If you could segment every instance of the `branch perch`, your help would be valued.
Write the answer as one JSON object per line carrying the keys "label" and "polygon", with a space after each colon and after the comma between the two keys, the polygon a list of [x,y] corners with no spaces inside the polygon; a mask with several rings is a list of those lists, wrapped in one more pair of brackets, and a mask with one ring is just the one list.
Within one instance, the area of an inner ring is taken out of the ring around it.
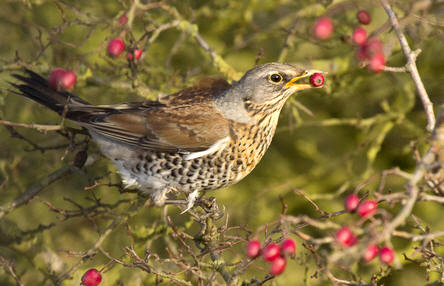
{"label": "branch perch", "polygon": [[419,96],[425,109],[427,121],[427,129],[430,133],[432,131],[435,125],[435,117],[433,108],[433,104],[430,99],[425,88],[418,71],[416,64],[416,58],[419,52],[417,51],[412,51],[409,45],[405,36],[400,27],[399,22],[395,14],[388,1],[389,0],[380,0],[381,3],[389,17],[390,21],[395,32],[398,38],[403,52],[407,60],[405,68],[410,74],[413,80]]}

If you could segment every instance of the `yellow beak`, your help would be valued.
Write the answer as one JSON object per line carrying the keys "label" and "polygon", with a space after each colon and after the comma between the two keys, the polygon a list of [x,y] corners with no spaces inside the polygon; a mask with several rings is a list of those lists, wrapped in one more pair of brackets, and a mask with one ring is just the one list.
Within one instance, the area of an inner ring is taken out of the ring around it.
{"label": "yellow beak", "polygon": [[285,88],[296,87],[296,90],[302,90],[312,88],[318,88],[323,86],[316,87],[312,85],[309,83],[298,83],[299,80],[305,78],[309,77],[315,73],[327,74],[327,72],[318,70],[307,70],[303,72],[303,74],[297,77],[292,78],[289,82],[288,81],[284,87]]}

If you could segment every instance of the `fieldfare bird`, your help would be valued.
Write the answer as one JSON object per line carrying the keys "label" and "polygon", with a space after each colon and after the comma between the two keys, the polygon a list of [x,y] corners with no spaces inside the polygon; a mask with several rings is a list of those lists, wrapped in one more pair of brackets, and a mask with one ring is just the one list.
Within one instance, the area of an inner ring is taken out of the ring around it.
{"label": "fieldfare bird", "polygon": [[321,71],[303,69],[292,65],[281,63],[268,63],[251,69],[238,81],[231,84],[222,79],[207,79],[194,86],[163,97],[156,101],[131,102],[114,105],[93,105],[71,93],[58,91],[50,87],[47,80],[29,70],[25,71],[26,76],[14,75],[21,83],[13,85],[19,90],[18,94],[33,100],[87,129],[104,154],[111,159],[119,171],[126,186],[133,186],[145,193],[149,193],[154,203],[160,206],[164,204],[170,191],[187,195],[188,209],[192,207],[199,192],[217,189],[238,182],[251,172],[261,159],[272,141],[281,109],[289,96],[296,92],[315,87],[308,83],[308,77]]}

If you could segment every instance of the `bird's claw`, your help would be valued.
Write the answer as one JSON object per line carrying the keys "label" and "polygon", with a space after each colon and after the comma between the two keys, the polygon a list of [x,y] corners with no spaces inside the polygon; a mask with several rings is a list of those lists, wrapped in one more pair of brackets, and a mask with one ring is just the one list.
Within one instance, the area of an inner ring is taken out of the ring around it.
{"label": "bird's claw", "polygon": [[183,214],[190,210],[194,205],[198,197],[199,193],[199,191],[197,190],[194,191],[188,194],[187,201],[187,205],[185,209],[180,213]]}

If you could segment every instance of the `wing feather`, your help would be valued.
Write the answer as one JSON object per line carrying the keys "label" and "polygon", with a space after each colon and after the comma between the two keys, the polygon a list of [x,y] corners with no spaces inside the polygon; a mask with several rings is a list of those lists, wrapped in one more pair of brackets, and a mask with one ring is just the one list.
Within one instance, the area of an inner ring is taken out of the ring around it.
{"label": "wing feather", "polygon": [[157,101],[104,106],[76,106],[70,109],[70,114],[78,112],[77,121],[85,127],[94,131],[112,140],[146,150],[150,150],[162,152],[197,152],[206,150],[222,139],[230,135],[228,122],[212,103],[212,99],[227,90],[230,86],[225,80],[212,80],[200,85],[188,88]]}

